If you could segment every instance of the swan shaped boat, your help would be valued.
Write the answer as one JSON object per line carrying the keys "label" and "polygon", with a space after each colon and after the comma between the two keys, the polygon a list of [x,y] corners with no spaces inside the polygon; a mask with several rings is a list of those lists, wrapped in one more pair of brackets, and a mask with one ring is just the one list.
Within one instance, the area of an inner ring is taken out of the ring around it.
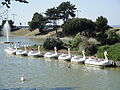
{"label": "swan shaped boat", "polygon": [[70,48],[68,48],[68,54],[61,54],[58,58],[58,60],[71,61],[69,60],[73,57],[72,56],[70,53]]}
{"label": "swan shaped boat", "polygon": [[17,50],[17,48],[14,48],[8,47],[4,49],[5,52],[9,54],[16,54]]}
{"label": "swan shaped boat", "polygon": [[40,52],[40,46],[38,46],[38,51],[37,52],[32,50],[28,52],[28,56],[37,57],[43,57],[43,53]]}
{"label": "swan shaped boat", "polygon": [[103,60],[101,60],[93,59],[89,57],[90,58],[86,60],[85,63],[86,64],[96,65],[101,66],[110,66],[111,64],[108,59],[107,56],[107,54],[108,56],[107,51],[104,52],[105,59]]}
{"label": "swan shaped boat", "polygon": [[75,56],[71,58],[71,62],[82,63],[84,63],[86,59],[85,52],[85,50],[82,51],[83,57],[77,56]]}
{"label": "swan shaped boat", "polygon": [[55,46],[54,49],[54,53],[48,52],[44,54],[44,57],[47,58],[58,58],[57,48]]}
{"label": "swan shaped boat", "polygon": [[17,50],[16,43],[13,47],[13,43],[9,43],[10,46],[4,49],[5,52],[9,54],[16,54]]}
{"label": "swan shaped boat", "polygon": [[27,56],[28,54],[27,47],[25,45],[24,48],[26,50],[18,50],[16,53],[16,55]]}

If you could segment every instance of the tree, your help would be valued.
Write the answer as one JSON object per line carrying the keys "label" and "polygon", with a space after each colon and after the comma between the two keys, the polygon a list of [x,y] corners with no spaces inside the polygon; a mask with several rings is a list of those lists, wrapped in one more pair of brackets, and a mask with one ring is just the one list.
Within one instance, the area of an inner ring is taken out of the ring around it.
{"label": "tree", "polygon": [[109,44],[110,45],[120,42],[120,38],[119,35],[117,35],[115,31],[108,29],[110,30],[108,30],[103,34],[99,34],[97,38],[98,41],[103,45]]}
{"label": "tree", "polygon": [[[2,3],[3,7],[4,5],[8,8],[10,8],[11,1],[14,1],[12,0],[3,0]],[[13,0],[16,1],[23,3],[28,3],[28,1],[26,0]]]}
{"label": "tree", "polygon": [[31,22],[28,22],[29,25],[32,30],[36,29],[37,27],[41,32],[47,22],[47,20],[44,16],[43,18],[43,15],[38,13],[37,11],[36,13],[34,13],[33,17]]}
{"label": "tree", "polygon": [[106,18],[102,16],[101,16],[97,18],[95,23],[96,25],[96,32],[104,33],[106,30],[110,28],[110,26],[106,24],[108,24],[108,22],[107,18]]}
{"label": "tree", "polygon": [[61,49],[63,46],[63,42],[58,38],[48,38],[44,41],[43,46],[44,48],[49,50],[53,50],[54,47],[57,47],[57,49]]}
{"label": "tree", "polygon": [[45,12],[46,17],[50,20],[58,20],[59,18],[59,12],[54,6],[53,8],[47,9],[46,14]]}
{"label": "tree", "polygon": [[94,22],[91,21],[91,20],[83,18],[72,18],[74,19],[70,19],[65,22],[63,26],[63,33],[66,35],[76,35],[79,31],[81,35],[89,36],[93,36],[95,31],[95,26]]}
{"label": "tree", "polygon": [[53,22],[53,26],[54,24],[53,29],[56,30],[56,33],[58,37],[57,28],[57,20],[59,20],[59,13],[58,8],[57,10],[54,6],[53,8],[47,9],[47,10],[45,14],[47,18],[47,19],[51,21],[52,19]]}
{"label": "tree", "polygon": [[76,9],[74,4],[73,6],[70,2],[66,1],[68,2],[64,2],[60,4],[57,8],[60,13],[60,19],[63,19],[64,22],[68,20],[69,16],[74,17],[75,17],[75,13],[74,13]]}
{"label": "tree", "polygon": [[77,47],[80,42],[82,41],[80,33],[76,34],[76,36],[70,41],[70,45],[73,49],[73,47]]}

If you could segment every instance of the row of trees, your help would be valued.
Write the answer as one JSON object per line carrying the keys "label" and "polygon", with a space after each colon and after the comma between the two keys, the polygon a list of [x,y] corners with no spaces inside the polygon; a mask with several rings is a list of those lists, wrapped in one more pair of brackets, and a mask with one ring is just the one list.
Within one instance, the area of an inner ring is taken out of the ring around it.
{"label": "row of trees", "polygon": [[65,35],[75,35],[80,32],[81,34],[82,35],[90,37],[94,37],[94,36],[102,34],[111,27],[108,25],[108,21],[105,17],[101,16],[97,18],[95,22],[94,22],[91,20],[84,18],[76,18],[70,19],[65,22],[63,26],[63,31]]}
{"label": "row of trees", "polygon": [[30,29],[31,27],[33,30],[37,28],[42,29],[45,25],[45,24],[49,22],[49,23],[52,22],[50,23],[54,22],[54,25],[56,25],[56,21],[62,19],[64,23],[66,21],[71,17],[75,17],[75,9],[76,11],[75,5],[74,5],[67,1],[68,2],[64,2],[62,3],[57,7],[55,7],[47,9],[45,13],[44,12],[45,16],[44,18],[43,15],[40,13],[36,13],[38,12],[34,13],[32,20],[32,21],[29,22]]}

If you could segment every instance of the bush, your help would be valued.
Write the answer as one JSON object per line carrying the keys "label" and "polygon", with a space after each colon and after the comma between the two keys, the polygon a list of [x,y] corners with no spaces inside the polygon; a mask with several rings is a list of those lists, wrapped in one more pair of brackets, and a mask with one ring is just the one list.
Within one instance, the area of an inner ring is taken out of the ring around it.
{"label": "bush", "polygon": [[120,43],[110,46],[109,50],[108,48],[109,59],[112,60],[116,61],[120,61]]}
{"label": "bush", "polygon": [[120,61],[120,43],[116,44],[110,46],[108,45],[102,46],[98,49],[97,56],[100,58],[104,58],[104,53],[103,55],[104,51],[108,51],[108,56],[109,60]]}
{"label": "bush", "polygon": [[102,58],[104,58],[104,53],[103,55],[104,51],[109,51],[107,50],[111,47],[109,45],[105,45],[100,47],[99,48],[97,52],[97,57]]}
{"label": "bush", "polygon": [[52,50],[55,48],[53,47],[57,47],[57,49],[59,49],[63,47],[63,43],[60,39],[56,38],[58,39],[52,38],[47,38],[43,44],[43,46],[45,49]]}
{"label": "bush", "polygon": [[99,34],[97,39],[98,39],[99,42],[103,45],[109,44],[110,45],[114,44],[120,41],[120,38],[118,34],[116,34],[116,32],[112,30],[108,29],[110,30],[108,30],[103,34],[104,33]]}
{"label": "bush", "polygon": [[92,55],[96,54],[96,53],[98,49],[98,48],[97,44],[94,44],[87,41],[84,41],[80,43],[79,46],[79,50],[82,51],[84,49],[86,51],[86,55]]}
{"label": "bush", "polygon": [[107,35],[107,44],[111,44],[109,45],[114,44],[120,41],[120,39],[118,35],[117,35],[115,31],[111,30],[107,30],[109,31],[105,32]]}
{"label": "bush", "polygon": [[77,47],[80,42],[82,41],[80,33],[79,33],[72,39],[74,40],[70,41],[70,45],[73,49],[73,47]]}
{"label": "bush", "polygon": [[95,30],[95,26],[94,22],[91,21],[91,20],[83,18],[72,18],[74,19],[70,19],[65,22],[63,26],[63,33],[68,36],[73,35],[75,35],[80,32],[82,35],[84,33],[85,36],[92,36]]}

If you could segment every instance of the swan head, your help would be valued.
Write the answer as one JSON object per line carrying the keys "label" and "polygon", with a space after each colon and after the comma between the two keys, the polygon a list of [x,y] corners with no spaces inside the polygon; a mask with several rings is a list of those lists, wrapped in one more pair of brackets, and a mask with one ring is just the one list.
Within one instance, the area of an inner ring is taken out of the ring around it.
{"label": "swan head", "polygon": [[68,48],[69,53],[70,52],[70,48]]}
{"label": "swan head", "polygon": [[57,50],[56,46],[55,48],[54,46],[54,50]]}
{"label": "swan head", "polygon": [[85,53],[85,50],[82,50],[82,53]]}
{"label": "swan head", "polygon": [[106,52],[105,50],[104,55],[108,55],[107,50]]}
{"label": "swan head", "polygon": [[40,46],[37,47],[40,48]]}
{"label": "swan head", "polygon": [[54,47],[55,53],[57,53],[57,49],[58,48]]}

